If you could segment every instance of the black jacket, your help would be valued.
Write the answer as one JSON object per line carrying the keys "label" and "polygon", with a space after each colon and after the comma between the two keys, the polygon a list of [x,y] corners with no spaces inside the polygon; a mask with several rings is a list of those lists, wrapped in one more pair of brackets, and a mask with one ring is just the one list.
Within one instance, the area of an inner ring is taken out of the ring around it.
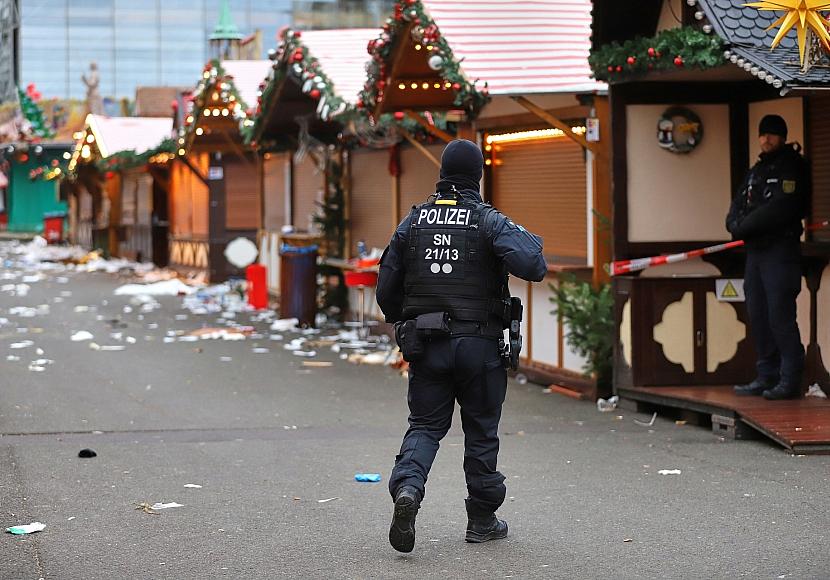
{"label": "black jacket", "polygon": [[[502,261],[508,273],[529,281],[541,281],[547,272],[547,268],[542,252],[542,239],[514,223],[498,211],[490,211],[483,225],[483,229],[491,243],[494,255]],[[402,311],[404,292],[405,267],[410,227],[410,215],[408,215],[397,228],[381,260],[379,277],[376,292],[377,301],[388,323],[402,320]],[[461,196],[464,200],[482,203],[480,196],[475,191],[462,191]]]}
{"label": "black jacket", "polygon": [[794,145],[788,144],[775,152],[760,155],[759,160],[749,171],[738,193],[734,196],[726,221],[727,230],[737,239],[745,240],[748,248],[767,246],[781,239],[798,239],[803,231],[801,221],[806,215],[810,197],[810,174],[808,164]]}

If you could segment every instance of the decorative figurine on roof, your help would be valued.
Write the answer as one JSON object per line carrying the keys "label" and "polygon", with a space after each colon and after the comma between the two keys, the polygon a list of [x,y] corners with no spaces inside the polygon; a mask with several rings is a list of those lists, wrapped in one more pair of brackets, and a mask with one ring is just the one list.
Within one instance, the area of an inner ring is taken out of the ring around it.
{"label": "decorative figurine on roof", "polygon": [[103,100],[99,91],[100,77],[98,71],[97,63],[93,61],[90,64],[89,76],[82,74],[81,79],[87,88],[86,99],[87,107],[90,113],[98,115],[103,114],[104,110]]}
{"label": "decorative figurine on roof", "polygon": [[744,4],[762,11],[785,11],[785,14],[769,26],[767,30],[781,26],[772,43],[770,49],[774,49],[792,28],[796,28],[799,48],[800,61],[802,72],[806,72],[820,57],[822,46],[825,51],[830,52],[830,33],[827,28],[827,23],[821,12],[830,10],[830,2],[823,0],[765,0]]}

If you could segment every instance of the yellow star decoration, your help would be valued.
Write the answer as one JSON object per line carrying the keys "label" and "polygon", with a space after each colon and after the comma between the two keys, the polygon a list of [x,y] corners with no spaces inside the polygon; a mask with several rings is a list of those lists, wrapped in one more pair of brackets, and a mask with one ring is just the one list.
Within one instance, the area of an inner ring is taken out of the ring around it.
{"label": "yellow star decoration", "polygon": [[796,27],[799,47],[801,66],[804,64],[808,30],[812,30],[826,50],[830,51],[830,35],[828,31],[826,22],[819,11],[830,10],[830,1],[822,0],[765,0],[744,4],[744,6],[754,7],[759,10],[784,11],[787,12],[766,29],[769,30],[777,26],[781,26],[771,45],[771,49],[775,48],[791,28]]}

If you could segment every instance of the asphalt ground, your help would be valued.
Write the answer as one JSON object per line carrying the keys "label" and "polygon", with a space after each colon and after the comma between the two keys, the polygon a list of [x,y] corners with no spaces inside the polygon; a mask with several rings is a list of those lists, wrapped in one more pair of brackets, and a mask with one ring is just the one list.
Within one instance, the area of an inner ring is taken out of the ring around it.
{"label": "asphalt ground", "polygon": [[[464,543],[463,437],[457,416],[435,463],[417,522],[416,550],[408,556],[394,552],[386,540],[392,505],[385,485],[406,424],[406,382],[393,368],[351,364],[324,347],[314,360],[333,361],[331,368],[307,368],[279,342],[268,340],[267,324],[249,322],[250,314],[236,315],[239,322],[258,326],[265,338],[240,341],[163,342],[167,333],[215,325],[217,314],[194,316],[181,309],[181,297],[160,297],[161,308],[141,316],[128,297],[113,296],[114,287],[126,281],[114,275],[49,272],[23,297],[0,291],[0,296],[0,374],[0,527],[42,521],[45,531],[27,536],[0,535],[0,579],[224,578],[830,578],[830,456],[793,457],[768,441],[728,441],[703,429],[659,417],[651,428],[633,422],[651,418],[629,412],[598,413],[594,405],[547,393],[539,385],[511,383],[501,425],[500,468],[507,477],[508,499],[499,513],[511,526],[509,539],[478,545]],[[97,350],[68,338],[78,330],[89,330],[99,345],[125,345],[124,351]],[[178,502],[184,506],[148,514],[134,508],[142,502]],[[26,319],[9,312],[11,307],[47,305],[50,312]],[[24,272],[4,267],[0,286],[20,283]],[[354,482],[356,472],[380,472],[384,481],[378,484]],[[43,358],[55,361],[40,372],[29,370],[29,362]],[[81,448],[95,449],[95,459],[77,458]],[[11,343],[33,340],[28,348],[10,349]],[[662,469],[681,469],[680,475],[659,475]]]}

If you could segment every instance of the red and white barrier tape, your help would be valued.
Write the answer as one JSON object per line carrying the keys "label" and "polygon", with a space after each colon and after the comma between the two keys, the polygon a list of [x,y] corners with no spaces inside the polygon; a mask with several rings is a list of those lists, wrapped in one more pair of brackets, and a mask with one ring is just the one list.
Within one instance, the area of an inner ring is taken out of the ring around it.
{"label": "red and white barrier tape", "polygon": [[[616,261],[611,263],[609,267],[609,272],[611,276],[616,276],[642,270],[656,266],[680,262],[705,255],[719,252],[743,246],[745,242],[741,240],[730,242],[711,246],[686,252],[637,259]],[[807,225],[805,229],[810,230],[820,229],[830,225],[830,220]]]}

